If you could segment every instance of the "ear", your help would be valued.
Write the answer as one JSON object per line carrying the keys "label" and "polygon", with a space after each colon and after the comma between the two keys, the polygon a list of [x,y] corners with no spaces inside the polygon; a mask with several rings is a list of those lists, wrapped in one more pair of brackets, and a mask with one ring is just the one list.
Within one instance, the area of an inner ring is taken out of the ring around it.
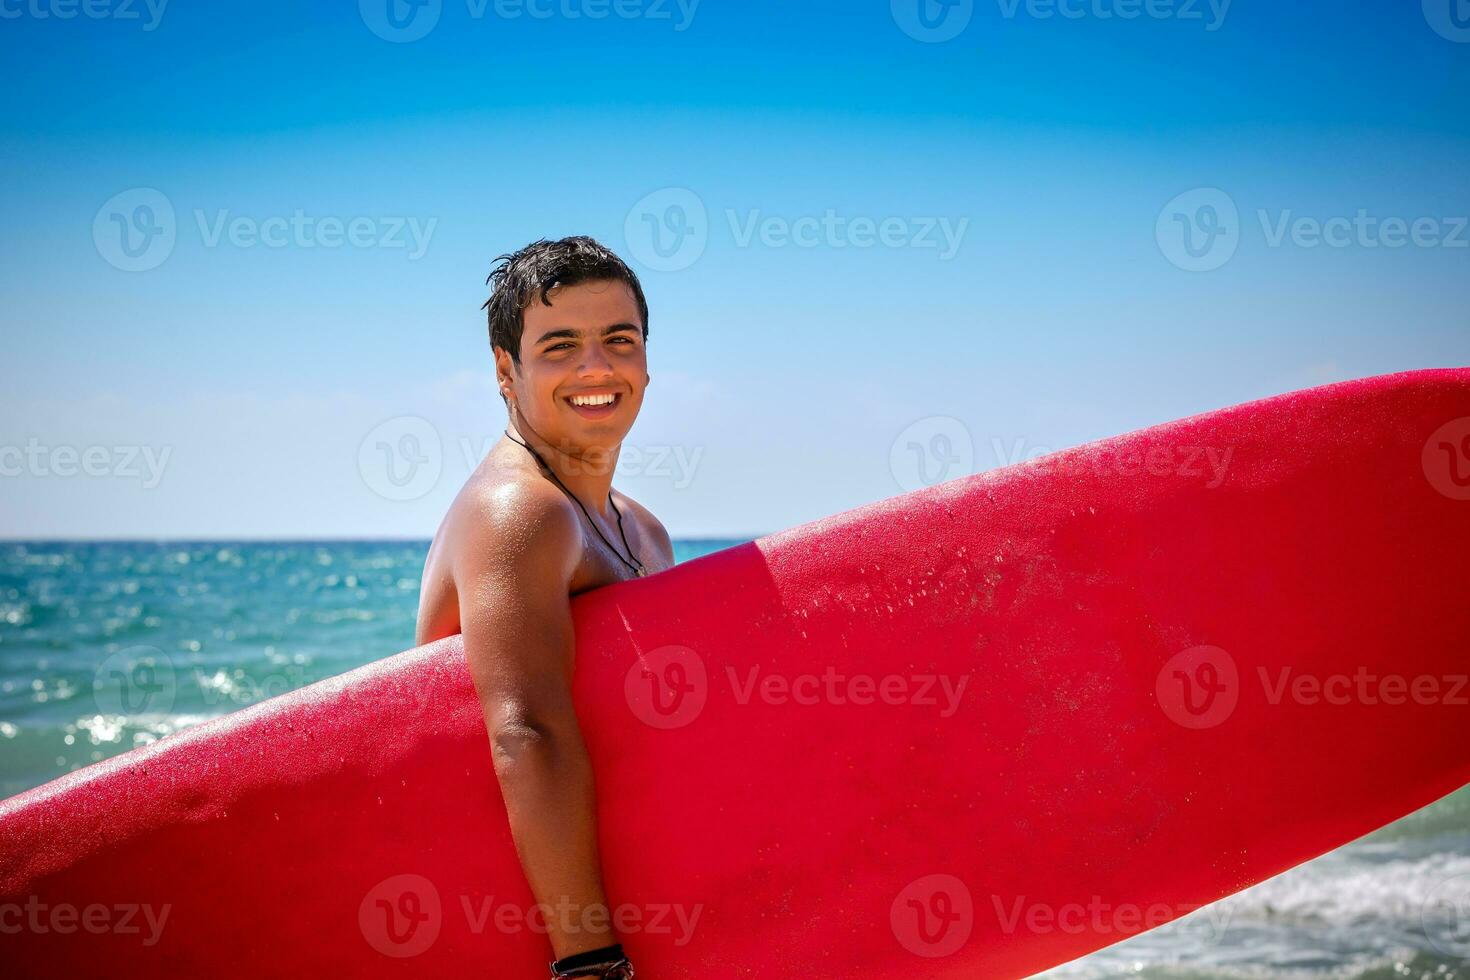
{"label": "ear", "polygon": [[496,382],[502,397],[509,400],[515,374],[519,373],[515,368],[514,363],[508,352],[501,348],[495,346],[492,350],[495,364]]}

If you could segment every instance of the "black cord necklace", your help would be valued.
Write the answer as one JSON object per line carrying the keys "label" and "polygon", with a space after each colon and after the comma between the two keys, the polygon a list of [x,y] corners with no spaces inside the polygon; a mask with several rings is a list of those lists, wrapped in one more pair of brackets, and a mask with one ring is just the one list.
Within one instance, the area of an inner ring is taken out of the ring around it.
{"label": "black cord necklace", "polygon": [[646,577],[648,573],[646,568],[628,543],[623,528],[621,511],[617,508],[609,489],[608,501],[617,516],[619,533],[626,548],[634,563],[630,563],[612,544],[602,533],[578,497],[569,490],[552,469],[529,444],[518,439],[507,429],[505,433],[508,438],[527,449],[542,468],[546,470],[561,489],[578,505],[587,521],[607,547],[638,577]]}

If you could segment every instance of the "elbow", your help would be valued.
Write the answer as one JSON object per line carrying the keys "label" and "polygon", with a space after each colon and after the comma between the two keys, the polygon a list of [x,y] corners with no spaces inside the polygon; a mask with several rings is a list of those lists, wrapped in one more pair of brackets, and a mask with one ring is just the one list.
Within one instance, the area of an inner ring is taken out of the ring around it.
{"label": "elbow", "polygon": [[537,724],[517,721],[504,723],[491,729],[491,740],[493,752],[497,761],[513,762],[546,746],[550,740],[549,729]]}
{"label": "elbow", "polygon": [[493,752],[497,764],[514,762],[530,755],[542,754],[554,745],[557,734],[562,727],[552,712],[537,710],[521,702],[497,704],[493,709],[487,706],[485,714]]}

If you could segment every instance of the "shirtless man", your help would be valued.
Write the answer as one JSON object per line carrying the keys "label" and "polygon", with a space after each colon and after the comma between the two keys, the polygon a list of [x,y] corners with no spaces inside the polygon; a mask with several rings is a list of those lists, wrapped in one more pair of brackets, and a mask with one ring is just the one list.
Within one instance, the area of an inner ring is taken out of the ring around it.
{"label": "shirtless man", "polygon": [[[668,569],[674,561],[670,538],[661,523],[641,505],[610,488],[619,448],[638,414],[647,384],[647,306],[638,278],[616,255],[587,237],[540,241],[499,259],[486,305],[498,384],[507,409],[509,427],[459,492],[432,541],[423,575],[417,625],[418,644],[462,632],[468,663],[481,702],[495,766],[520,862],[547,920],[553,952],[552,976],[627,977],[632,972],[609,926],[598,851],[593,774],[570,696],[574,657],[570,597],[602,585]],[[572,911],[565,917],[549,913],[565,902]]]}

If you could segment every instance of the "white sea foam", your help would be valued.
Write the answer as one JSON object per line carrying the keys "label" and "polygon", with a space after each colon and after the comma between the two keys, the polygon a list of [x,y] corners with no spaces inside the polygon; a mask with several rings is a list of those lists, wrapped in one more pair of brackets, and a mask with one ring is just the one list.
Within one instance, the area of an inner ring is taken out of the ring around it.
{"label": "white sea foam", "polygon": [[1347,926],[1359,921],[1418,923],[1425,913],[1425,903],[1444,883],[1464,876],[1470,882],[1470,854],[1440,851],[1419,858],[1403,860],[1364,860],[1350,847],[1268,880],[1219,903],[1230,908],[1232,919],[1308,924],[1319,923]]}
{"label": "white sea foam", "polygon": [[1251,978],[1358,977],[1371,970],[1391,969],[1395,975],[1410,976],[1405,965],[1419,955],[1437,963],[1470,957],[1470,860],[1459,838],[1406,844],[1360,842],[1302,865],[1169,924],[1041,975],[1056,980],[1096,980],[1132,975],[1165,978]]}

